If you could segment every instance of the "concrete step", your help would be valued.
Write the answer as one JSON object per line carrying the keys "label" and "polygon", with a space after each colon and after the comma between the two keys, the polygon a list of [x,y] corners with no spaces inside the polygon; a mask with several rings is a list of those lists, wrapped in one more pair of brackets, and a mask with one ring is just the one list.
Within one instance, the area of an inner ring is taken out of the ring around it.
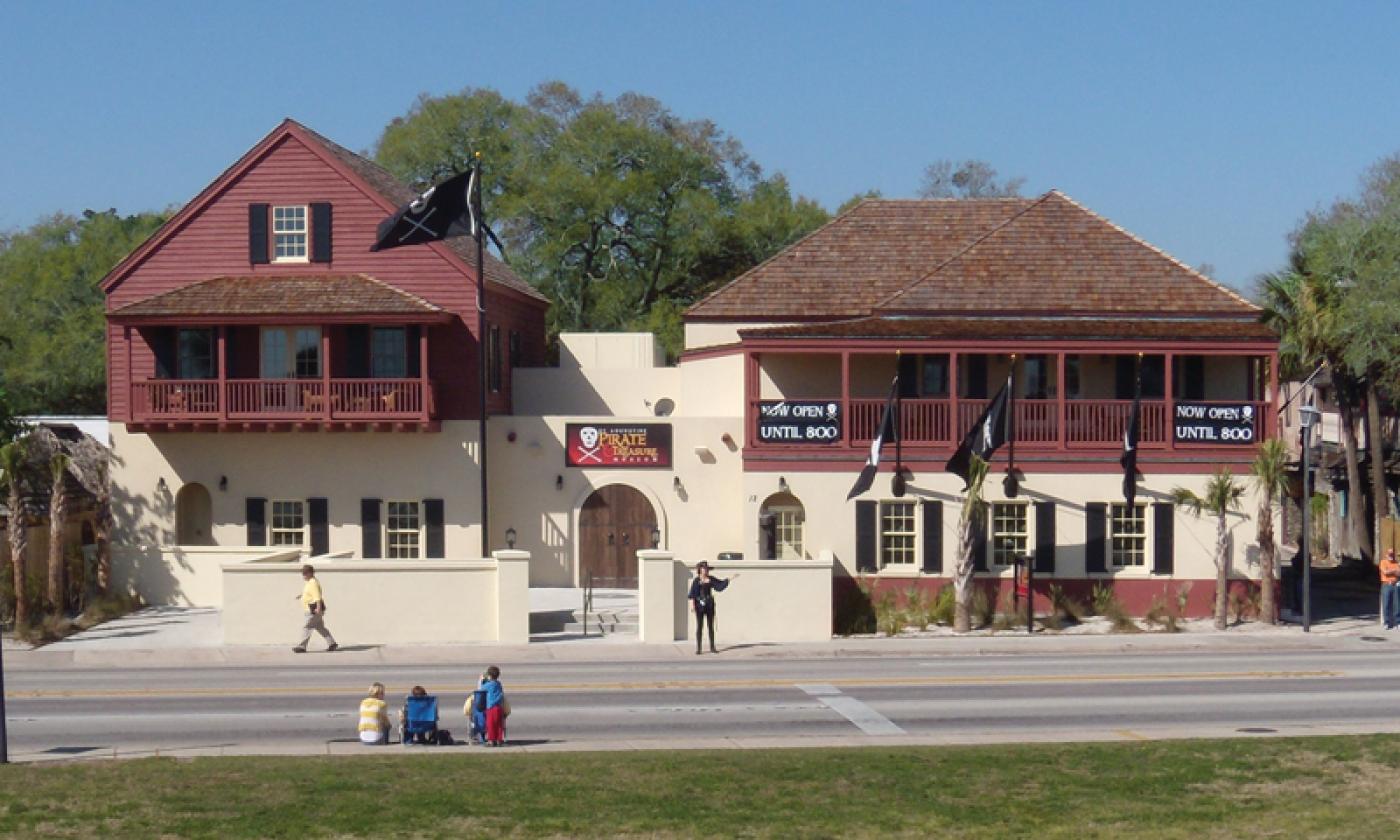
{"label": "concrete step", "polygon": [[[557,610],[553,611],[532,613],[530,617],[530,633],[567,632],[580,632],[584,622],[584,615],[582,610]],[[607,632],[613,632],[613,628],[630,626],[634,632],[639,620],[637,613],[631,610],[596,610],[589,613],[587,623],[591,631],[601,626]]]}
{"label": "concrete step", "polygon": [[[627,621],[601,621],[591,618],[587,624],[587,632],[591,634],[612,635],[639,635],[639,625],[635,618]],[[564,624],[561,632],[582,634],[586,628],[582,620]]]}

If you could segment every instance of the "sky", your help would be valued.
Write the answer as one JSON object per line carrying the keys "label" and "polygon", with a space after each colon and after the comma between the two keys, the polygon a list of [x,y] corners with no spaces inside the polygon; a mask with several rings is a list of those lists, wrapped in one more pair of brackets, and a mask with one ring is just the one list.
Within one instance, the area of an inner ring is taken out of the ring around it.
{"label": "sky", "polygon": [[540,82],[559,79],[586,94],[636,92],[657,98],[685,119],[707,118],[738,139],[767,173],[783,172],[794,190],[832,209],[856,193],[877,189],[887,197],[913,197],[925,166],[937,159],[983,159],[1005,176],[1024,176],[1030,196],[1054,187],[1191,265],[1211,264],[1218,279],[1247,290],[1257,275],[1283,266],[1289,232],[1306,212],[1353,193],[1366,168],[1400,146],[1400,3],[1147,2],[729,2],[355,2],[0,2],[0,231],[23,229],[50,213],[112,208],[127,214],[185,203],[288,115],[354,150],[371,151],[385,125],[419,98],[486,86],[518,100]]}

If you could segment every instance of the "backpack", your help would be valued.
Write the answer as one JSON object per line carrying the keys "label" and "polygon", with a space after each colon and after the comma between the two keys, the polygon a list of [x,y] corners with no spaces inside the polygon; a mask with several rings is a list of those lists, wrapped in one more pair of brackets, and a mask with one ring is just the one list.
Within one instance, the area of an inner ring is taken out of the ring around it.
{"label": "backpack", "polygon": [[452,746],[455,742],[450,732],[445,729],[438,729],[436,735],[436,744],[440,746]]}

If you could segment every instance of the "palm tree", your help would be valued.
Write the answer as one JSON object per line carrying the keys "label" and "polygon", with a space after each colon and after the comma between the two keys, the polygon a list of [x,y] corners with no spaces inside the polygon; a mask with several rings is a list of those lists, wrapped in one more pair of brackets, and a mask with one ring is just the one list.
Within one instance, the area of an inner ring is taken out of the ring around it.
{"label": "palm tree", "polygon": [[1179,486],[1172,489],[1173,504],[1189,511],[1193,516],[1200,517],[1204,512],[1216,517],[1217,529],[1215,560],[1217,575],[1216,584],[1215,627],[1218,631],[1226,629],[1228,590],[1229,543],[1226,517],[1231,510],[1238,510],[1240,499],[1245,490],[1244,486],[1236,482],[1228,469],[1222,466],[1207,482],[1204,495],[1197,495],[1193,490]]}
{"label": "palm tree", "polygon": [[49,462],[51,483],[50,502],[50,534],[48,550],[48,565],[47,598],[49,607],[54,615],[62,615],[65,605],[64,591],[66,534],[68,514],[66,483],[70,458],[60,450],[54,454]]}
{"label": "palm tree", "polygon": [[986,503],[983,497],[983,486],[988,470],[988,463],[973,454],[969,467],[969,481],[958,524],[958,556],[954,570],[955,607],[954,620],[954,632],[965,633],[971,630],[971,606],[973,590],[973,574],[975,566],[976,529],[982,527],[986,513]]}
{"label": "palm tree", "polygon": [[1273,513],[1274,505],[1286,494],[1288,481],[1287,466],[1287,450],[1282,440],[1276,438],[1264,441],[1259,447],[1255,458],[1250,467],[1254,485],[1259,497],[1259,507],[1256,520],[1260,558],[1261,580],[1260,617],[1265,623],[1274,624],[1277,620],[1275,573],[1277,565]]}
{"label": "palm tree", "polygon": [[26,466],[27,454],[24,439],[18,439],[0,448],[0,480],[7,488],[7,507],[9,512],[7,530],[13,578],[15,603],[14,617],[16,629],[29,624],[29,608],[25,584],[25,560],[28,544],[26,525],[24,519],[22,475]]}

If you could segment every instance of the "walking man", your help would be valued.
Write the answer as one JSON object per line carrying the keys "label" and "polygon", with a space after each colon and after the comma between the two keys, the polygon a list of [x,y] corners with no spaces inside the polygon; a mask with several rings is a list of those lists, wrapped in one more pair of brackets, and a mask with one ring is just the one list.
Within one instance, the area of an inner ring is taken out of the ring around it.
{"label": "walking man", "polygon": [[1394,550],[1389,548],[1379,565],[1381,588],[1382,619],[1386,629],[1395,629],[1400,622],[1400,563],[1397,563]]}
{"label": "walking man", "polygon": [[315,576],[314,567],[308,564],[302,567],[301,572],[304,582],[303,589],[299,597],[305,612],[305,619],[302,638],[299,644],[293,648],[295,653],[305,653],[313,631],[318,632],[328,643],[328,651],[338,650],[338,645],[324,623],[325,602],[321,587]]}

